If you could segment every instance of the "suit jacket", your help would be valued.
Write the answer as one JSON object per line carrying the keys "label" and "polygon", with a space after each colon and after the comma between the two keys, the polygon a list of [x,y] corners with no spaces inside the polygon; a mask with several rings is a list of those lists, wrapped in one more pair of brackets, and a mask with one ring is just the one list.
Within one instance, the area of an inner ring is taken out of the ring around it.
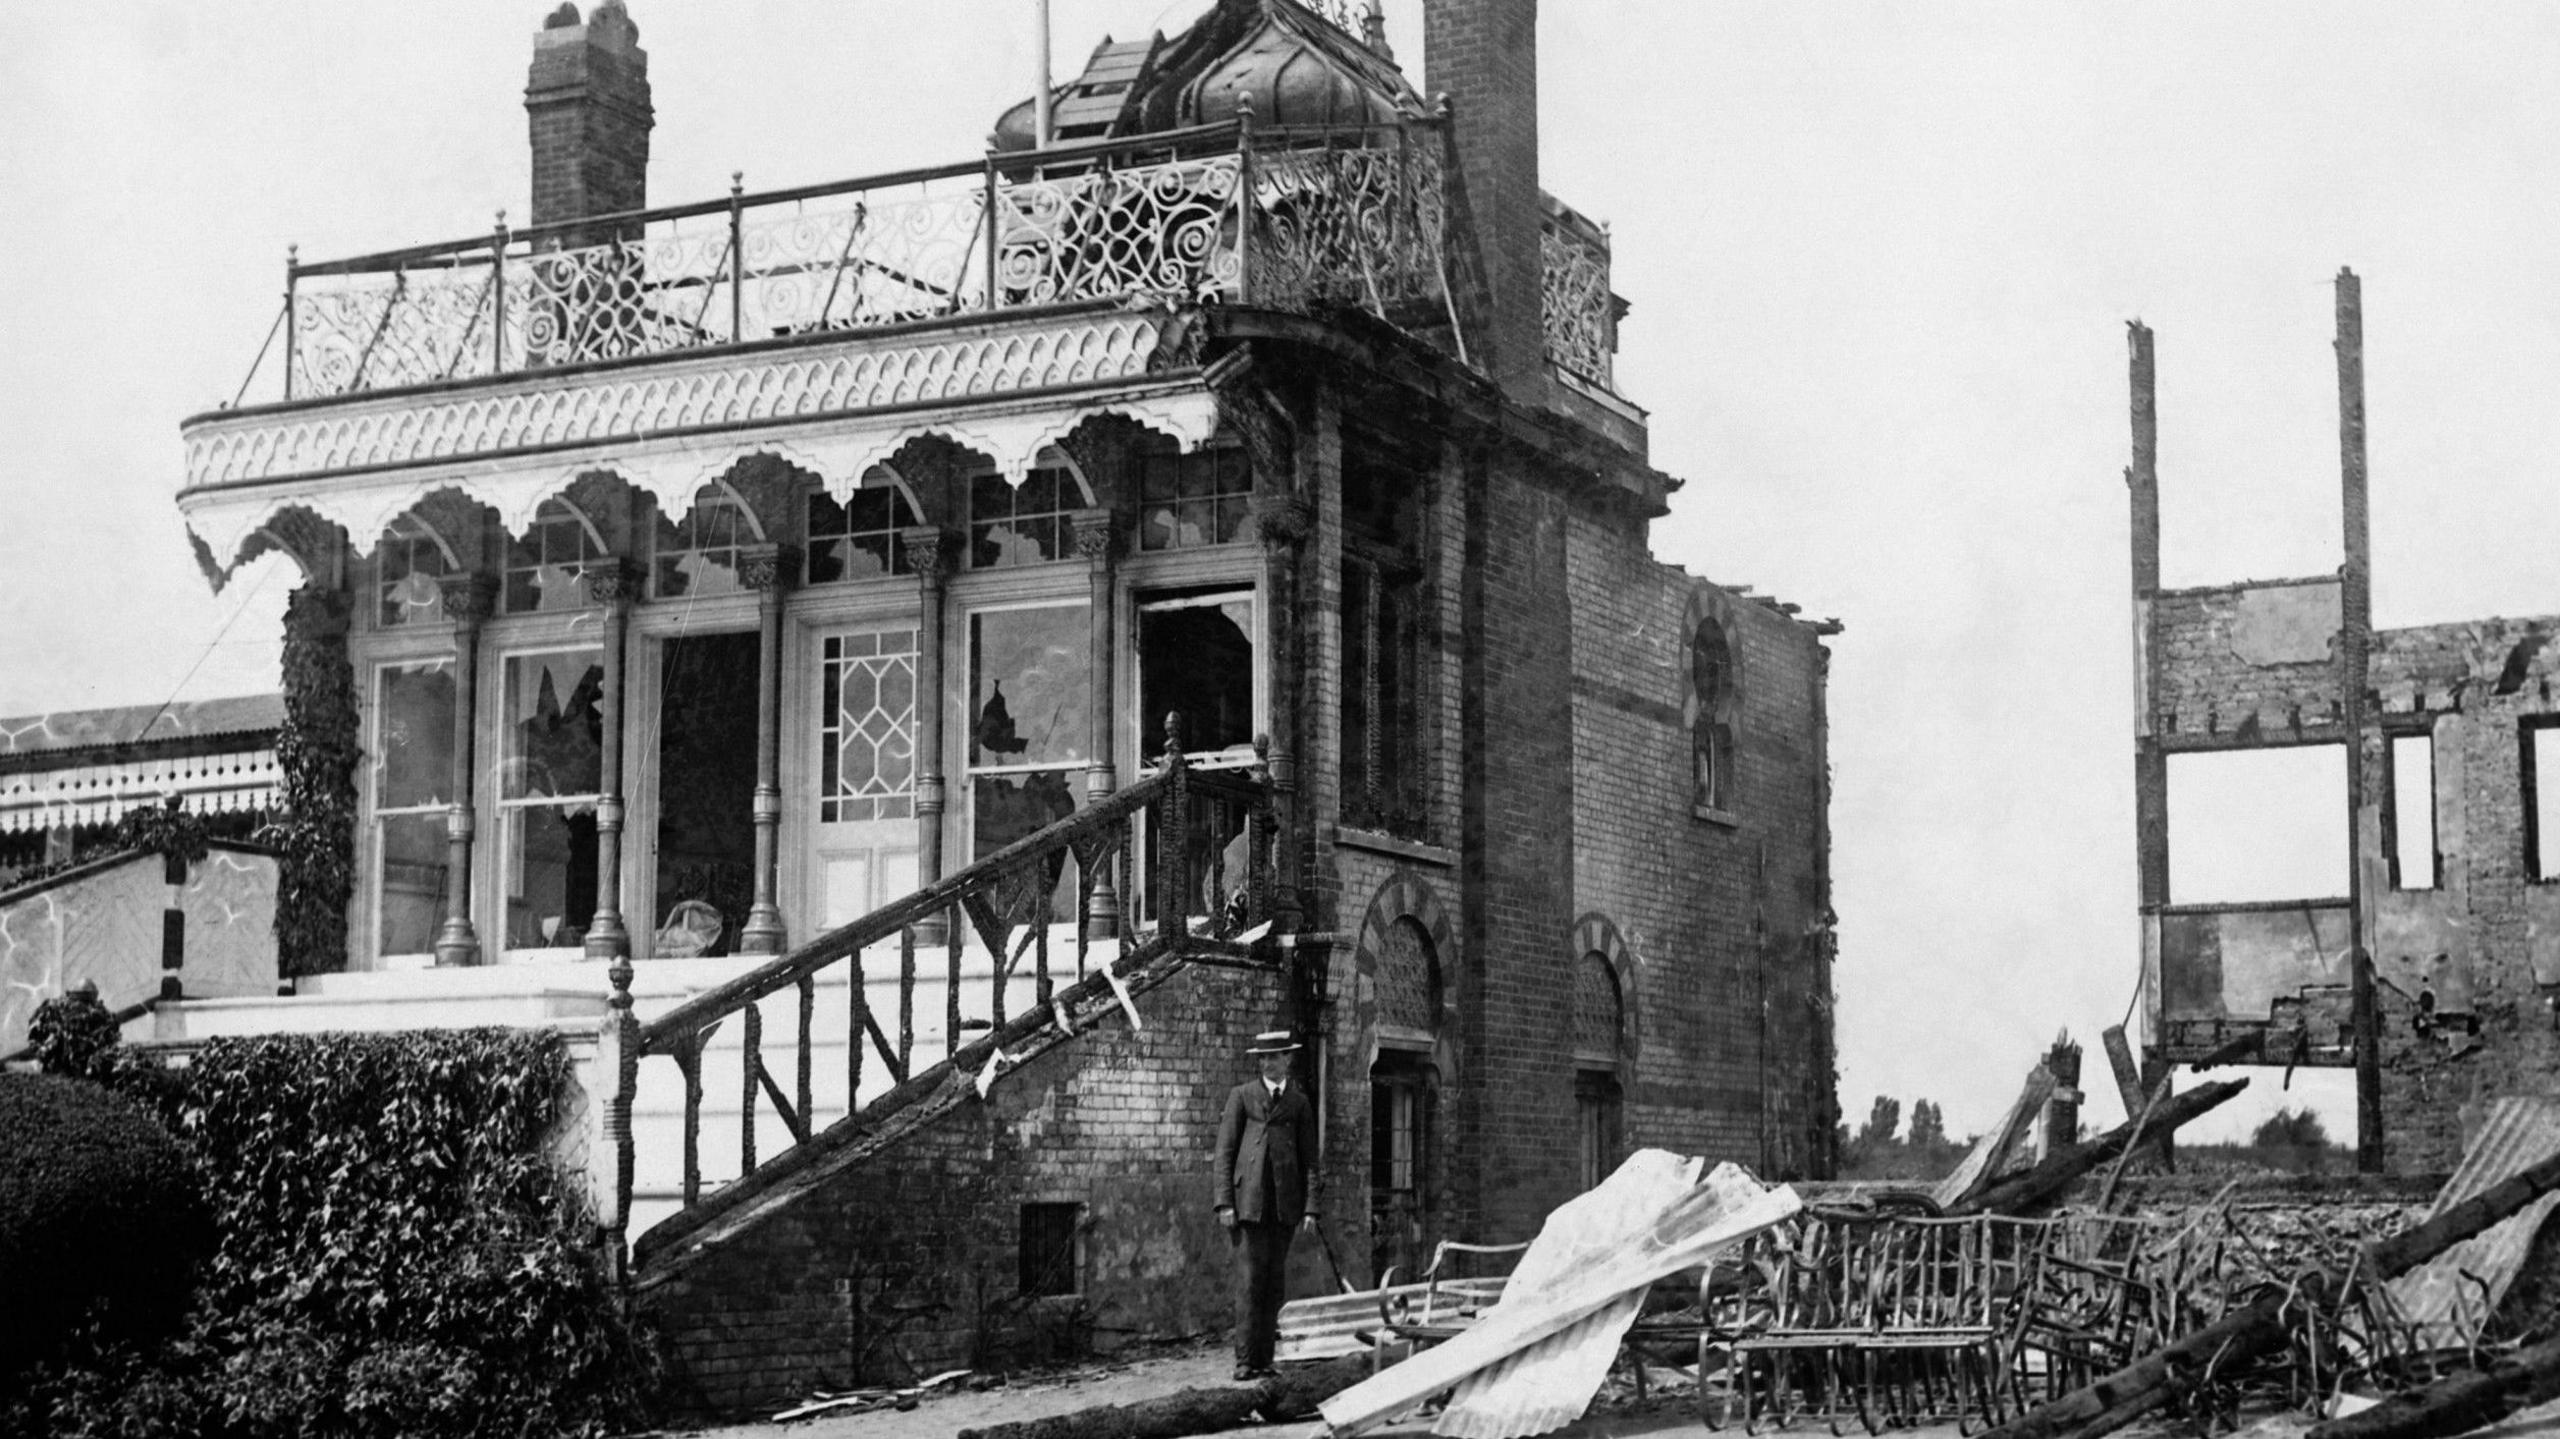
{"label": "suit jacket", "polygon": [[1276,1101],[1259,1077],[1234,1087],[1227,1096],[1219,1132],[1214,1169],[1215,1204],[1233,1207],[1238,1221],[1298,1224],[1307,1212],[1319,1162],[1316,1118],[1313,1106],[1294,1077]]}

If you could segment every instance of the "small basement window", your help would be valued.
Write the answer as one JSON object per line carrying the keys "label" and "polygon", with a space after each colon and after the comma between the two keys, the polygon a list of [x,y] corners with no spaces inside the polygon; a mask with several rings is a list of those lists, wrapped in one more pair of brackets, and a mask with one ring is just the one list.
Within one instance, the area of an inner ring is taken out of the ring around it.
{"label": "small basement window", "polygon": [[1079,1292],[1078,1234],[1083,1205],[1071,1202],[1024,1203],[1021,1208],[1019,1262],[1019,1293],[1024,1297],[1071,1295]]}

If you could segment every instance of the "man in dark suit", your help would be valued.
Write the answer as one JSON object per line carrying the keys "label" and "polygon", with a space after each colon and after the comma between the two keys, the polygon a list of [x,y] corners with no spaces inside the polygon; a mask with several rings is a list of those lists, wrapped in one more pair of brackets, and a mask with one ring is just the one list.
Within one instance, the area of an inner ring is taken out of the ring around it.
{"label": "man in dark suit", "polygon": [[1257,1058],[1261,1076],[1233,1088],[1226,1097],[1214,1165],[1217,1216],[1229,1234],[1237,1258],[1236,1379],[1253,1379],[1271,1374],[1290,1243],[1296,1228],[1315,1224],[1314,1201],[1320,1173],[1315,1106],[1292,1077],[1292,1057],[1300,1047],[1287,1030],[1259,1034],[1247,1052]]}

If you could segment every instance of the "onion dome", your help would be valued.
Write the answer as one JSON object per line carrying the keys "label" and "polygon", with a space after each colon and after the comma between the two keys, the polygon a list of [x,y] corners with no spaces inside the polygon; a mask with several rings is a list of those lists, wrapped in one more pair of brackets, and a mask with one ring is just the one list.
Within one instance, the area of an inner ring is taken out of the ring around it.
{"label": "onion dome", "polygon": [[[1220,0],[1183,34],[1169,41],[1156,36],[1140,43],[1103,42],[1078,78],[1059,87],[1053,95],[1053,129],[1058,142],[1122,136],[1233,121],[1248,101],[1257,125],[1341,127],[1390,122],[1402,111],[1421,111],[1421,99],[1383,49],[1383,38],[1364,43],[1291,0]],[[992,143],[1001,152],[1033,148],[1033,106],[1028,99],[1007,110],[997,123]]]}

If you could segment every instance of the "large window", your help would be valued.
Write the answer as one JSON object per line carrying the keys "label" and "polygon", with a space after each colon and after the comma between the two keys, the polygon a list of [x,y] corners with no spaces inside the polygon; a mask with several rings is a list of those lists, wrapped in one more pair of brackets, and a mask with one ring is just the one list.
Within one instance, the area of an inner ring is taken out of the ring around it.
{"label": "large window", "polygon": [[455,677],[449,659],[418,663],[385,665],[377,669],[370,754],[375,848],[374,897],[377,955],[426,955],[448,902],[448,814],[454,798]]}
{"label": "large window", "polygon": [[1185,751],[1194,755],[1247,763],[1254,757],[1256,661],[1253,593],[1248,589],[1212,587],[1142,593],[1136,601],[1139,692],[1138,749],[1142,761],[1150,761],[1163,749],[1163,723],[1168,712],[1181,715]]}
{"label": "large window", "polygon": [[504,897],[504,947],[511,950],[575,947],[581,943],[597,901],[596,806],[601,790],[602,662],[597,649],[508,655],[503,662],[499,786],[501,884]]}
{"label": "large window", "polygon": [[2437,878],[2432,734],[2396,735],[2389,739],[2390,795],[2391,819],[2384,831],[2389,841],[2388,857],[2392,884],[2395,889],[2420,890],[2436,888]]}
{"label": "large window", "polygon": [[842,505],[822,490],[807,497],[807,543],[804,580],[811,585],[859,580],[908,573],[910,568],[898,539],[898,531],[921,523],[902,492],[893,486],[865,486]]}
{"label": "large window", "polygon": [[971,613],[968,630],[970,702],[965,750],[974,857],[983,857],[1072,813],[1079,804],[1079,774],[1090,762],[1090,606],[1081,602],[984,609]]}
{"label": "large window", "polygon": [[560,500],[545,501],[524,536],[510,540],[503,586],[503,608],[510,613],[568,610],[584,607],[583,574],[587,566],[606,557],[606,551],[596,533],[579,512]]}
{"label": "large window", "polygon": [[1343,473],[1341,744],[1343,755],[1343,812],[1349,824],[1417,840],[1431,839],[1428,808],[1431,716],[1426,671],[1430,595],[1423,560],[1424,481],[1418,467],[1368,443],[1345,445]]}

